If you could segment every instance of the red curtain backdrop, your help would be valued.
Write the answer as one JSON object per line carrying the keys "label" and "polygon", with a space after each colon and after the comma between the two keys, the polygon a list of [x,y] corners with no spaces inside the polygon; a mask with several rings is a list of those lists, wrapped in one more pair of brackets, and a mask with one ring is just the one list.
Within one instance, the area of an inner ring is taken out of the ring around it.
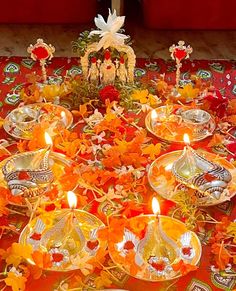
{"label": "red curtain backdrop", "polygon": [[200,0],[196,1],[192,0],[143,0],[143,9],[145,25],[150,28],[161,29],[236,29],[236,16],[235,18],[236,0]]}
{"label": "red curtain backdrop", "polygon": [[61,0],[13,0],[11,1],[1,1],[1,10],[0,23],[84,23],[89,22],[93,20],[97,13],[96,9],[97,4],[97,0]]}

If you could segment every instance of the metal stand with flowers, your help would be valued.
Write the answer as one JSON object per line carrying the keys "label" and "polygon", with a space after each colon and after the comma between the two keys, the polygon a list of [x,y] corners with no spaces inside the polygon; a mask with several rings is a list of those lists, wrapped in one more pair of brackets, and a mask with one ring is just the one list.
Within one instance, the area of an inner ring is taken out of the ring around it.
{"label": "metal stand with flowers", "polygon": [[104,19],[101,15],[94,19],[98,30],[93,30],[87,35],[87,44],[84,39],[85,34],[84,33],[78,41],[78,48],[75,46],[80,57],[80,60],[84,77],[88,81],[94,81],[102,85],[113,84],[117,78],[117,80],[123,83],[132,83],[134,80],[134,72],[136,56],[132,48],[127,44],[129,40],[129,36],[125,35],[121,29],[124,24],[125,17],[116,16],[116,12],[115,10],[112,15],[109,9],[109,15],[106,23]]}

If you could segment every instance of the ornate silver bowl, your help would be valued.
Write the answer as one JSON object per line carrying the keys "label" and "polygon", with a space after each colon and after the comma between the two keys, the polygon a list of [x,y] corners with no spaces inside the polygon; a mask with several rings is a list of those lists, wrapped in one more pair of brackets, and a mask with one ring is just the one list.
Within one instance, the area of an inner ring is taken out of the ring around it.
{"label": "ornate silver bowl", "polygon": [[214,122],[211,122],[212,118],[210,114],[207,112],[203,110],[199,109],[192,109],[181,112],[181,115],[183,119],[183,121],[186,125],[189,128],[193,130],[193,135],[196,137],[206,136],[211,134],[214,130],[215,126]]}
{"label": "ornate silver bowl", "polygon": [[207,194],[212,196],[216,199],[220,199],[221,195],[226,189],[228,185],[232,178],[231,173],[226,169],[222,166],[206,159],[193,150],[190,146],[186,146],[183,151],[182,155],[174,162],[172,168],[172,172],[176,179],[178,181],[186,185],[191,188],[195,189],[202,193]]}
{"label": "ornate silver bowl", "polygon": [[23,153],[14,156],[10,159],[3,165],[2,170],[4,177],[13,195],[24,195],[28,197],[33,197],[39,195],[53,180],[53,174],[50,168],[49,163],[49,150],[45,149],[41,149],[41,150]]}
{"label": "ornate silver bowl", "polygon": [[33,128],[37,122],[38,114],[38,112],[32,108],[31,108],[27,106],[23,106],[13,110],[9,115],[9,120],[16,126],[18,130],[23,131],[32,131]]}

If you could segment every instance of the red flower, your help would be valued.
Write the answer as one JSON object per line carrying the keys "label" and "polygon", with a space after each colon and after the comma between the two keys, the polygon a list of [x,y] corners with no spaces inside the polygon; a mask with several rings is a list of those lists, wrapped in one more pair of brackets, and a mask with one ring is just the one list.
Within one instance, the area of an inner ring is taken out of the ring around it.
{"label": "red flower", "polygon": [[227,144],[226,148],[227,146],[227,149],[233,154],[229,154],[227,157],[227,158],[230,162],[230,159],[235,159],[236,157],[236,142],[232,142],[234,143]]}
{"label": "red flower", "polygon": [[234,154],[235,157],[236,155],[236,142],[232,142],[234,143],[231,143],[227,145],[227,149]]}
{"label": "red flower", "polygon": [[41,46],[34,48],[32,51],[32,52],[38,60],[43,60],[48,58],[49,56],[48,50],[44,47],[42,46]]}
{"label": "red flower", "polygon": [[61,262],[63,260],[64,256],[63,254],[59,253],[54,253],[53,252],[52,257],[53,262]]}
{"label": "red flower", "polygon": [[110,102],[115,101],[119,101],[119,91],[112,85],[108,85],[106,86],[99,91],[99,95],[101,100],[104,104],[107,99],[111,100],[110,101]]}
{"label": "red flower", "polygon": [[226,109],[228,105],[228,99],[221,94],[219,90],[215,90],[215,91],[209,93],[204,99],[204,103],[206,103],[209,110],[210,110],[216,113],[217,116],[221,118],[226,114]]}
{"label": "red flower", "polygon": [[50,204],[45,207],[45,211],[51,211],[55,210],[56,207],[54,203],[52,203]]}

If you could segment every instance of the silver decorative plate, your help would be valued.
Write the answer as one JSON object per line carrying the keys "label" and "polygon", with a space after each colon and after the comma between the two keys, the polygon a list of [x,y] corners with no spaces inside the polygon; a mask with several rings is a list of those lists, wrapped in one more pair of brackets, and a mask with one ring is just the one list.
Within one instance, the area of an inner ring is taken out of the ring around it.
{"label": "silver decorative plate", "polygon": [[7,115],[4,121],[3,128],[7,133],[15,138],[20,139],[30,140],[32,137],[32,131],[35,125],[43,121],[47,121],[50,125],[55,126],[58,122],[63,128],[68,128],[72,125],[73,121],[73,116],[71,112],[67,109],[61,106],[48,103],[36,103],[34,104],[26,105],[15,109]]}

